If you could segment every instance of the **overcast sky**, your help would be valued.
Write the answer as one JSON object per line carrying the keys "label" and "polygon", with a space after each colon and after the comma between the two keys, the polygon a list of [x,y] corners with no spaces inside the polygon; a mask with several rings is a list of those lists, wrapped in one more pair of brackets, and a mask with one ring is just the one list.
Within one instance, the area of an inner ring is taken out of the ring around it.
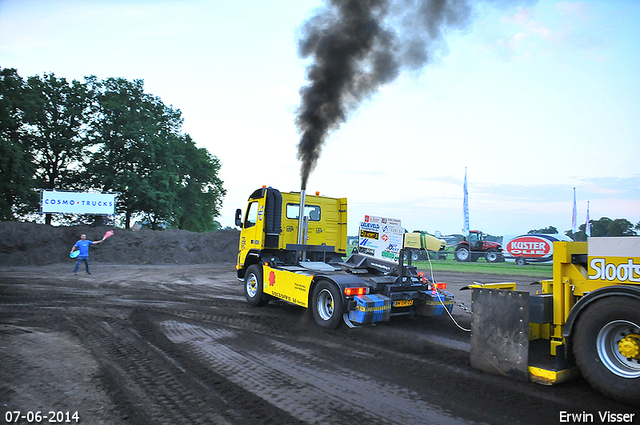
{"label": "overcast sky", "polygon": [[[418,72],[404,73],[362,104],[327,140],[316,168],[309,179],[308,191],[334,197],[348,197],[350,234],[354,234],[365,213],[400,219],[406,229],[459,234],[463,225],[463,181],[466,166],[468,174],[470,227],[498,235],[524,233],[531,229],[555,226],[562,232],[571,228],[573,191],[576,187],[579,224],[585,223],[588,200],[591,218],[626,218],[636,225],[640,220],[640,1],[605,1],[475,2],[468,26],[447,32],[443,44],[427,66]],[[22,78],[51,72],[70,80],[90,75],[145,80],[145,91],[161,98],[164,103],[182,111],[185,132],[220,159],[227,194],[219,222],[232,227],[235,208],[244,208],[249,193],[265,184],[286,192],[300,190],[300,165],[296,158],[299,137],[294,122],[309,60],[299,58],[297,46],[301,25],[325,4],[319,0],[166,0],[0,0],[0,67],[17,69]]]}

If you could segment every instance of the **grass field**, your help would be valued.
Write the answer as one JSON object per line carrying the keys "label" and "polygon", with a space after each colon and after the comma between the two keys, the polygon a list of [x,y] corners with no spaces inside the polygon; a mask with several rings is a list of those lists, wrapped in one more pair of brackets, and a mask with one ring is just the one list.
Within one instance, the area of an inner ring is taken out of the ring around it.
{"label": "grass field", "polygon": [[[488,263],[482,258],[475,262],[461,263],[455,260],[449,254],[449,259],[445,260],[432,260],[431,263],[434,271],[460,272],[477,273],[498,274],[536,277],[540,279],[551,279],[553,274],[551,264],[528,264],[523,266],[519,266],[513,262],[508,262]],[[430,266],[428,261],[414,261],[413,265],[422,270],[429,270]]]}
{"label": "grass field", "polygon": [[[461,263],[454,260],[432,260],[431,263],[434,271],[462,272],[477,273],[486,273],[510,275],[518,275],[536,277],[542,279],[552,279],[552,264],[529,264],[521,266],[511,262],[488,263],[480,258],[477,262]],[[422,270],[429,270],[430,266],[428,261],[414,261],[413,265]]]}

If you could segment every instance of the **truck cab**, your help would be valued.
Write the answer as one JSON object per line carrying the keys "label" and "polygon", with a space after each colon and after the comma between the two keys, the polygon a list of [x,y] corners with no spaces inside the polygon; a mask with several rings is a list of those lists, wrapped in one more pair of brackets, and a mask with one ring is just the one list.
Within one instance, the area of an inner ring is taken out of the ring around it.
{"label": "truck cab", "polygon": [[[264,187],[253,192],[249,197],[244,218],[240,209],[236,210],[236,225],[241,228],[238,257],[236,266],[238,278],[243,278],[247,268],[253,264],[268,262],[275,264],[293,264],[301,260],[301,248],[305,248],[304,261],[340,262],[346,254],[347,244],[347,198],[332,198],[315,195],[306,195],[302,220],[300,220],[300,192],[283,193],[271,187]],[[302,221],[303,241],[298,241],[299,228]]]}

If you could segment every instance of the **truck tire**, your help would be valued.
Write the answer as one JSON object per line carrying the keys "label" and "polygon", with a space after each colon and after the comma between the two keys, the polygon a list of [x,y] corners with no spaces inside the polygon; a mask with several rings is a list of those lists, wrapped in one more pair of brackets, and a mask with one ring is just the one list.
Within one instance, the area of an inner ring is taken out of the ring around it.
{"label": "truck tire", "polygon": [[527,263],[526,259],[522,256],[518,256],[516,260],[517,265],[522,266],[526,265]]}
{"label": "truck tire", "polygon": [[462,246],[463,247],[458,247],[455,252],[455,259],[459,262],[466,262],[470,261],[470,252],[466,247]]}
{"label": "truck tire", "polygon": [[489,263],[494,263],[499,261],[500,257],[499,252],[496,250],[491,249],[486,252],[485,256],[485,260]]}
{"label": "truck tire", "polygon": [[573,351],[577,364],[585,379],[596,389],[609,398],[635,405],[640,405],[640,357],[637,351],[640,346],[640,301],[629,297],[611,296],[595,301],[581,313],[575,325]]}
{"label": "truck tire", "polygon": [[265,305],[269,302],[269,298],[263,293],[262,267],[255,264],[248,268],[245,274],[244,287],[244,292],[248,303],[252,306],[261,306]]}
{"label": "truck tire", "polygon": [[315,322],[321,327],[329,329],[335,329],[341,324],[343,306],[342,299],[339,289],[336,285],[326,281],[319,281],[315,286],[312,293],[311,308]]}

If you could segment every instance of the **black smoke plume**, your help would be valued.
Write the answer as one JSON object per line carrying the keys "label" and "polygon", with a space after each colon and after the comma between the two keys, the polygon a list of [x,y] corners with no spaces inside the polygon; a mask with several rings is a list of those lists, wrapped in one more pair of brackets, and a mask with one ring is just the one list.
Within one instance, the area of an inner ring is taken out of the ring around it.
{"label": "black smoke plume", "polygon": [[301,102],[296,120],[296,124],[301,135],[297,156],[301,163],[301,188],[305,191],[309,175],[315,167],[323,145],[330,131],[337,129],[361,102],[376,92],[378,88],[395,80],[403,68],[417,70],[427,64],[438,47],[444,31],[448,28],[464,26],[471,12],[466,0],[326,0],[326,6],[302,26],[302,36],[299,42],[299,55],[303,58],[311,58],[312,62],[307,69],[306,74],[309,84],[300,90]]}

